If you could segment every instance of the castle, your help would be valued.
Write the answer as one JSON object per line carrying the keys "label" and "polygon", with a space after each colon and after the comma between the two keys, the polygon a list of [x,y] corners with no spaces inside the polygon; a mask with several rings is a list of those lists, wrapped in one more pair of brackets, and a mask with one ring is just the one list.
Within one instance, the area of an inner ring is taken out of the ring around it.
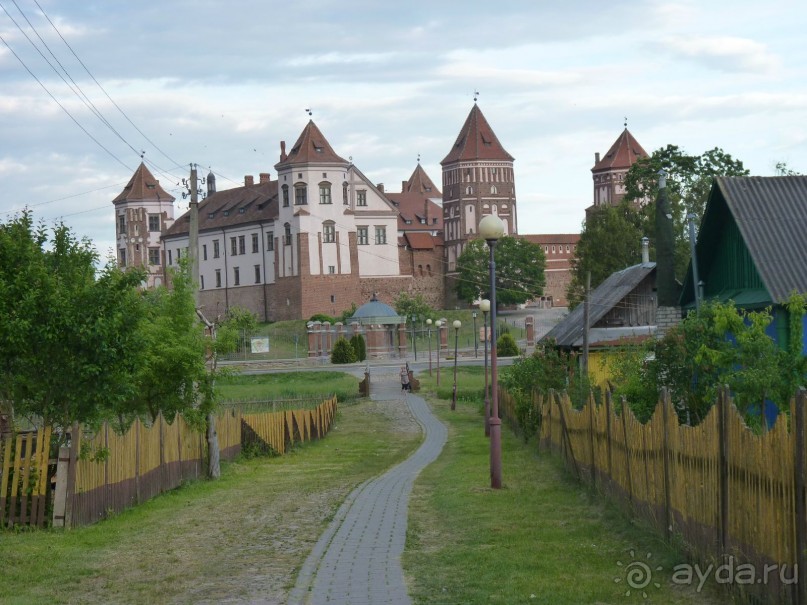
{"label": "castle", "polygon": [[[391,303],[400,293],[421,294],[433,308],[454,306],[453,282],[457,259],[465,246],[478,232],[478,223],[485,214],[497,214],[504,222],[507,235],[519,235],[513,157],[503,148],[478,105],[474,104],[451,149],[442,162],[442,193],[418,163],[409,179],[402,182],[401,192],[387,192],[382,184],[373,184],[352,162],[339,156],[314,122],[309,121],[289,151],[282,140],[274,181],[269,173],[245,177],[243,186],[217,192],[214,174],[207,175],[207,195],[199,205],[199,302],[210,314],[221,314],[233,305],[251,310],[263,322],[307,318],[317,313],[338,315],[353,304],[361,305],[374,295]],[[190,213],[174,218],[173,198],[162,187],[142,162],[122,192],[114,199],[119,265],[147,267],[149,288],[166,283],[169,268],[177,265],[189,246]],[[579,236],[575,234],[522,236],[543,246],[547,261],[547,287],[541,302],[564,305],[574,247]],[[641,149],[626,129],[602,161],[598,158],[594,170],[595,203],[614,203],[619,172],[624,168],[623,138],[631,149]]]}

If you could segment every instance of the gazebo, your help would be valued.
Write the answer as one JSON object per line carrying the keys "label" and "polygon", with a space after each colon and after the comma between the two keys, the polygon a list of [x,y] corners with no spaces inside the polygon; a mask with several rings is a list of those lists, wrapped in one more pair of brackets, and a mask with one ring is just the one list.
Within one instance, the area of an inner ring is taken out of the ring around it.
{"label": "gazebo", "polygon": [[397,331],[397,348],[398,356],[405,357],[407,347],[406,324],[406,318],[397,314],[393,308],[377,299],[375,292],[370,301],[359,307],[349,320],[353,333],[362,333],[366,341],[368,357],[385,357],[395,355],[396,349],[395,336]]}

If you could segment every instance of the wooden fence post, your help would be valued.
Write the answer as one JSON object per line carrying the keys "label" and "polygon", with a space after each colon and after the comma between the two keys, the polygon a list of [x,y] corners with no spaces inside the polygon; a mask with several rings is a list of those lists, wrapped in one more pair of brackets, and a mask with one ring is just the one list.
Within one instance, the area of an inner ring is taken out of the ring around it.
{"label": "wooden fence post", "polygon": [[76,477],[76,471],[81,434],[80,426],[77,422],[72,425],[70,436],[71,436],[69,451],[69,457],[67,477],[64,519],[64,525],[67,529],[73,526],[73,511]]}
{"label": "wooden fence post", "polygon": [[135,446],[135,499],[137,504],[141,503],[140,467],[141,465],[141,439],[140,441],[141,424],[140,419],[136,418],[134,422],[136,443]]}
{"label": "wooden fence post", "polygon": [[561,441],[565,440],[575,473],[579,481],[581,478],[580,471],[574,454],[573,447],[571,442],[565,417],[565,413],[563,409],[563,405],[558,394],[556,394],[557,403],[558,405],[562,431],[561,436]]}
{"label": "wooden fence post", "polygon": [[662,450],[662,455],[664,486],[665,495],[664,499],[665,513],[665,531],[668,541],[672,536],[671,486],[669,460],[670,456],[669,435],[670,427],[669,425],[668,412],[671,408],[671,401],[670,392],[667,387],[663,387],[662,392],[662,425],[663,429]]}
{"label": "wooden fence post", "polygon": [[720,486],[719,517],[719,544],[721,557],[727,555],[729,519],[729,511],[728,458],[729,452],[727,418],[729,404],[728,387],[722,386],[719,392],[718,401],[719,441],[718,462]]}
{"label": "wooden fence post", "polygon": [[595,427],[595,418],[594,413],[595,401],[592,393],[590,390],[588,399],[589,417],[589,433],[591,481],[591,488],[596,490],[596,470],[595,447],[595,441],[594,437]]}
{"label": "wooden fence post", "polygon": [[159,425],[158,429],[159,433],[159,489],[158,493],[163,493],[166,489],[165,485],[167,484],[166,476],[165,453],[164,448],[165,443],[164,428],[164,419],[161,411],[158,413]]}
{"label": "wooden fence post", "polygon": [[795,501],[795,557],[798,568],[797,580],[794,586],[795,595],[795,604],[800,605],[807,605],[807,557],[804,552],[807,547],[807,520],[805,508],[805,420],[804,409],[807,402],[807,392],[801,387],[797,393],[795,410],[794,427],[795,436],[794,443]]}
{"label": "wooden fence post", "polygon": [[548,448],[551,454],[553,449],[552,432],[552,411],[553,395],[553,391],[550,389],[547,396],[548,408],[548,438]]}
{"label": "wooden fence post", "polygon": [[109,478],[109,426],[107,422],[103,422],[104,438],[104,448],[106,454],[104,458],[104,516],[106,516],[106,511],[108,511],[112,508],[111,495],[112,489]]}
{"label": "wooden fence post", "polygon": [[65,512],[67,492],[67,483],[70,458],[70,448],[67,446],[60,446],[57,460],[56,481],[53,504],[53,512],[52,523],[53,527],[65,527]]}
{"label": "wooden fence post", "polygon": [[624,445],[625,449],[626,469],[628,488],[629,504],[633,507],[633,491],[631,465],[630,447],[628,438],[627,421],[628,406],[625,397],[621,397],[621,412],[623,428]]}
{"label": "wooden fence post", "polygon": [[610,390],[606,390],[605,395],[606,421],[606,439],[607,461],[607,467],[608,481],[613,484],[612,451],[612,395]]}

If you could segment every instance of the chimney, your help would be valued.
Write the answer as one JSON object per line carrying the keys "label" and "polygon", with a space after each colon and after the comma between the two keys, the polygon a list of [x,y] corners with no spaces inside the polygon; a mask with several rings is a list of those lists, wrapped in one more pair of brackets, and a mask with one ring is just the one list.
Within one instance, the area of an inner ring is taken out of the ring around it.
{"label": "chimney", "polygon": [[281,163],[287,159],[286,149],[286,145],[285,141],[280,141],[280,146],[281,150],[280,159]]}
{"label": "chimney", "polygon": [[271,178],[269,173],[260,173],[259,176],[259,181],[261,184],[268,183],[270,182]]}
{"label": "chimney", "polygon": [[645,236],[641,239],[642,247],[642,264],[647,264],[650,262],[649,253],[649,238]]}
{"label": "chimney", "polygon": [[210,171],[206,178],[207,188],[207,196],[209,196],[216,193],[216,182],[215,175]]}
{"label": "chimney", "polygon": [[250,186],[254,185],[254,177],[251,175],[246,175],[244,178],[245,186]]}
{"label": "chimney", "polygon": [[376,186],[376,187],[382,194],[385,193],[384,184],[382,183],[378,183]]}
{"label": "chimney", "polygon": [[599,152],[595,152],[595,164],[599,163],[600,161],[600,154]]}
{"label": "chimney", "polygon": [[404,193],[406,192],[408,181],[404,180],[403,182],[402,180],[401,192]]}

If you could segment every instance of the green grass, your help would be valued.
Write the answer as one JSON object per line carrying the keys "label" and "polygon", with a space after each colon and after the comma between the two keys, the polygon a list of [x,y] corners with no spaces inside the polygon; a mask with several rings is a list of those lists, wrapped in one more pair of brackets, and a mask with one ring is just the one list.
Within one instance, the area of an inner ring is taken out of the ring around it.
{"label": "green grass", "polygon": [[300,446],[284,457],[255,459],[225,464],[220,481],[197,481],[93,526],[66,531],[54,530],[0,532],[0,604],[218,602],[228,598],[248,602],[284,602],[301,565],[345,496],[357,485],[407,456],[421,440],[415,423],[403,427],[395,409],[368,401],[339,410],[334,428],[325,439]]}
{"label": "green grass", "polygon": [[[458,400],[473,402],[483,401],[484,391],[484,367],[457,365],[457,392]],[[453,360],[445,362],[441,359],[440,376],[440,385],[437,387],[437,379],[436,364],[433,363],[432,376],[430,377],[427,369],[418,371],[415,376],[421,383],[421,388],[424,393],[434,393],[439,399],[451,399],[453,390]]]}
{"label": "green grass", "polygon": [[267,400],[309,398],[313,400],[333,394],[337,395],[339,402],[358,398],[358,378],[342,372],[334,371],[320,371],[316,372],[290,372],[255,375],[236,374],[224,377],[216,383],[223,402],[259,400]]}
{"label": "green grass", "polygon": [[[672,567],[683,560],[660,539],[629,522],[618,510],[605,504],[603,499],[572,480],[557,460],[543,452],[537,456],[534,444],[523,444],[503,425],[503,490],[489,489],[489,441],[485,438],[479,405],[461,404],[453,414],[444,400],[431,406],[449,427],[449,437],[442,456],[422,473],[415,486],[410,505],[409,528],[403,561],[414,603],[529,603],[577,605],[587,603],[695,603],[720,602],[670,584]],[[667,571],[656,571],[660,587],[648,585],[646,602],[639,590],[626,597],[625,566],[633,561],[631,548],[643,562],[647,553],[653,554],[649,562]]]}

